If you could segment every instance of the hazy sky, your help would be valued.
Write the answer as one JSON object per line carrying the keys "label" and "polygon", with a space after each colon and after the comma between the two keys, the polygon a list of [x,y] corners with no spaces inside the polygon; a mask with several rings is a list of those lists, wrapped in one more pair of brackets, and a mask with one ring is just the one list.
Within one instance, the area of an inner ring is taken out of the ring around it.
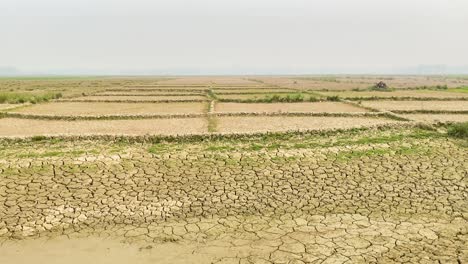
{"label": "hazy sky", "polygon": [[151,0],[0,0],[0,66],[12,66],[28,72],[55,73],[79,72],[100,73],[312,73],[322,72],[385,72],[423,65],[436,65],[461,66],[468,65],[468,0]]}

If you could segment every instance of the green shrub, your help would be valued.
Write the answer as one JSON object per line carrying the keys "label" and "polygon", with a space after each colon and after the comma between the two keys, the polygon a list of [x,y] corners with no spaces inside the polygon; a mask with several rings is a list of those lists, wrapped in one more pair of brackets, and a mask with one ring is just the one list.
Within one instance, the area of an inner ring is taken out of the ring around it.
{"label": "green shrub", "polygon": [[468,122],[463,122],[465,123],[461,123],[450,125],[448,128],[448,135],[454,137],[459,138],[468,139]]}
{"label": "green shrub", "polygon": [[38,135],[39,136],[34,136],[30,139],[33,141],[41,141],[47,139],[47,137]]}
{"label": "green shrub", "polygon": [[328,101],[340,101],[340,100],[339,96],[335,95],[336,96],[327,96],[326,99]]}

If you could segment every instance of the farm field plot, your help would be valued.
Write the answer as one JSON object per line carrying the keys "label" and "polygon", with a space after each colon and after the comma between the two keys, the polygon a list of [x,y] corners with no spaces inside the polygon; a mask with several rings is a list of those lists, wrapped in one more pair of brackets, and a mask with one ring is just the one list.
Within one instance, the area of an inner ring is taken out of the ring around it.
{"label": "farm field plot", "polygon": [[273,93],[265,94],[260,93],[246,94],[217,94],[216,97],[221,100],[241,100],[239,101],[246,100],[265,100],[275,95],[280,97],[295,96],[301,95],[303,96],[305,100],[307,100],[311,97],[317,97],[313,95],[305,93],[292,92],[290,93],[281,93],[277,94]]}
{"label": "farm field plot", "polygon": [[303,89],[324,90],[339,90],[366,89],[373,86],[376,83],[383,80],[389,87],[403,90],[407,88],[428,87],[446,86],[449,88],[468,86],[468,79],[464,78],[450,77],[452,78],[431,76],[363,76],[349,75],[316,76],[310,75],[312,76],[293,76],[258,77],[257,79],[264,82],[265,84],[282,86],[283,87]]}
{"label": "farm field plot", "polygon": [[174,135],[202,133],[207,131],[207,123],[205,119],[197,118],[180,118],[158,119],[128,120],[81,120],[73,121],[51,120],[19,119],[13,118],[2,118],[0,121],[0,136],[11,137],[15,137],[45,135],[72,135],[74,136],[87,135]]}
{"label": "farm field plot", "polygon": [[327,129],[350,128],[367,127],[386,124],[395,124],[400,122],[398,121],[380,118],[350,117],[290,117],[292,116],[284,117],[258,117],[246,116],[244,117],[219,117],[217,123],[217,128],[219,132],[226,133],[242,133],[261,132],[276,131],[274,132],[297,130],[320,130]]}
{"label": "farm field plot", "polygon": [[[431,263],[468,263],[468,210],[466,173],[468,169],[468,100],[458,98],[466,94],[467,88],[449,88],[468,81],[468,76],[354,76],[240,76],[102,77],[48,80],[0,80],[0,239],[0,264],[36,263],[61,264],[109,263],[116,264],[192,264]],[[384,94],[429,94],[431,99],[391,98],[346,101],[341,99],[353,94],[375,96],[375,92],[305,90],[315,86],[342,90],[370,86],[380,81],[393,85],[419,84],[442,85],[438,90],[396,90]],[[204,98],[197,102],[155,101],[164,98],[192,98]],[[3,102],[19,102],[11,110]],[[442,95],[454,96],[446,100],[437,100]],[[288,87],[304,90],[289,92]]]}
{"label": "farm field plot", "polygon": [[[123,96],[87,96],[70,99],[76,101],[124,101],[122,102],[129,101],[135,101],[139,102],[150,101],[172,101],[195,100],[205,100],[208,98],[204,96],[127,96],[121,95]],[[63,99],[64,102],[68,99]]]}
{"label": "farm field plot", "polygon": [[151,90],[158,91],[163,91],[168,90],[175,91],[180,90],[187,91],[204,91],[209,89],[209,87],[204,85],[192,85],[194,86],[188,85],[175,85],[171,86],[159,85],[146,85],[142,86],[127,86],[123,88],[115,88],[107,89],[107,91],[116,90],[140,90],[147,91]]}
{"label": "farm field plot", "polygon": [[207,103],[191,102],[163,103],[144,103],[140,104],[136,103],[108,103],[100,102],[96,103],[88,102],[58,102],[54,103],[37,104],[11,111],[16,113],[44,115],[66,115],[68,116],[93,115],[97,116],[102,115],[136,115],[159,114],[178,114],[201,113],[205,112],[207,108]]}
{"label": "farm field plot", "polygon": [[272,93],[270,94],[279,93],[291,93],[298,92],[292,89],[288,89],[280,88],[274,89],[267,87],[265,88],[247,88],[241,89],[237,88],[227,89],[228,88],[216,89],[218,88],[213,89],[213,92],[217,94],[240,94],[245,93],[243,94],[254,93],[252,94],[259,93]]}
{"label": "farm field plot", "polygon": [[468,114],[403,114],[400,116],[402,116],[411,120],[434,123],[435,122],[468,122]]}
{"label": "farm field plot", "polygon": [[407,90],[405,91],[399,90],[397,91],[355,91],[333,92],[324,92],[320,91],[315,93],[325,96],[338,96],[345,99],[368,98],[375,97],[382,98],[400,97],[407,98],[405,97],[417,98],[468,98],[468,94],[460,92],[441,91],[425,90]]}
{"label": "farm field plot", "polygon": [[351,105],[343,103],[335,102],[325,102],[283,103],[227,103],[221,102],[215,104],[215,112],[224,113],[256,112],[326,112],[330,113],[343,112],[368,112],[369,110]]}
{"label": "farm field plot", "polygon": [[159,90],[161,91],[155,90],[144,91],[140,90],[130,90],[126,91],[106,91],[94,94],[97,96],[151,96],[162,96],[166,95],[173,96],[175,95],[180,96],[185,96],[189,95],[194,96],[201,95],[205,92],[203,91],[180,91],[174,90],[176,91],[166,90]]}
{"label": "farm field plot", "polygon": [[414,111],[418,110],[433,111],[468,111],[468,101],[363,101],[361,104],[366,107],[369,107],[381,110],[398,111]]}

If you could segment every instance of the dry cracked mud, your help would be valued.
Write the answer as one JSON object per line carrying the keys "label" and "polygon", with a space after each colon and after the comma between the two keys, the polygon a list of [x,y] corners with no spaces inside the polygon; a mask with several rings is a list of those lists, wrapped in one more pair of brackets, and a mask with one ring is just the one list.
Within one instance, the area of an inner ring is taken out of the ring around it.
{"label": "dry cracked mud", "polygon": [[448,138],[443,132],[413,129],[360,130],[321,135],[315,134],[251,137],[202,141],[146,143],[118,141],[64,140],[24,141],[0,141],[0,263],[27,263],[33,255],[37,263],[79,263],[97,261],[101,263],[407,263],[464,263],[468,261],[468,151],[463,141]]}

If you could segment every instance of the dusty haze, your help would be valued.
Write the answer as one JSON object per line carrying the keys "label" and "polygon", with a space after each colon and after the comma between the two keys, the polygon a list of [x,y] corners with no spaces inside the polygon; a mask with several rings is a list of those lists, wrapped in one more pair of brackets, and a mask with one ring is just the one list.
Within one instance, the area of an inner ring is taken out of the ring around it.
{"label": "dusty haze", "polygon": [[185,0],[157,1],[135,0],[45,0],[41,1],[25,0],[1,0],[0,5],[0,68],[7,72],[16,72],[11,67],[30,73],[80,74],[268,74],[291,73],[391,73],[461,73],[467,70],[468,53],[466,49],[468,34],[464,34],[468,21],[468,0],[354,0],[319,0],[315,1],[295,0],[282,1],[250,0],[223,1],[207,0],[191,1]]}

